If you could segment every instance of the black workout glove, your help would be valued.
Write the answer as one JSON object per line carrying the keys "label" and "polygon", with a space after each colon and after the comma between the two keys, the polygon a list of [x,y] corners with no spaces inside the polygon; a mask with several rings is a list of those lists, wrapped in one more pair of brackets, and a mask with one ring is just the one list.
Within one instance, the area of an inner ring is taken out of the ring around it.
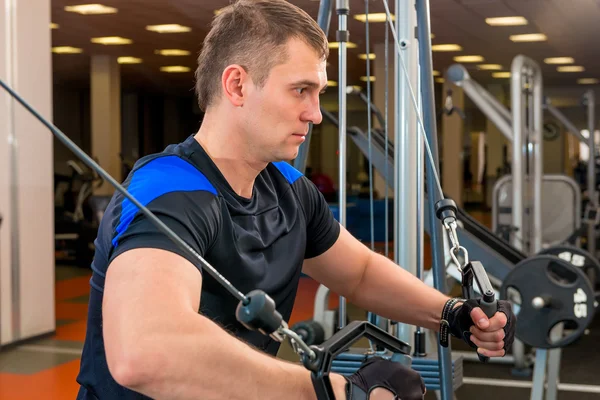
{"label": "black workout glove", "polygon": [[[474,308],[479,307],[480,299],[469,299],[462,304],[454,308],[449,311],[446,319],[448,323],[448,327],[450,332],[453,336],[464,340],[467,344],[473,348],[478,348],[470,339],[471,335],[470,328],[475,325],[470,313]],[[516,323],[516,318],[513,313],[512,308],[509,302],[504,300],[497,300],[497,311],[505,314],[507,318],[507,322],[503,329],[505,335],[503,341],[505,354],[512,345],[514,339]]]}
{"label": "black workout glove", "polygon": [[399,363],[384,359],[380,357],[372,357],[363,363],[360,369],[352,375],[346,378],[347,382],[346,389],[347,400],[367,400],[372,390],[378,388],[382,388],[390,391],[395,395],[395,399],[404,400],[423,400],[425,392],[425,385],[419,373],[414,370]]}

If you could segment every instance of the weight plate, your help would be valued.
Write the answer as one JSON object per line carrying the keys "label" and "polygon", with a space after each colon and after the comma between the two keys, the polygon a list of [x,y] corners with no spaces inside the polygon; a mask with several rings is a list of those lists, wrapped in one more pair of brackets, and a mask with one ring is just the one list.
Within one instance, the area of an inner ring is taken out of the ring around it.
{"label": "weight plate", "polygon": [[593,284],[593,288],[597,280],[600,276],[600,262],[587,251],[575,246],[569,245],[559,245],[544,249],[537,254],[544,254],[553,255],[565,260],[565,261],[569,262],[574,266],[582,269]]}
{"label": "weight plate", "polygon": [[[513,300],[513,296],[509,296],[509,288],[517,291],[519,299],[514,302],[519,304],[515,334],[518,339],[531,347],[548,349],[553,348],[563,347],[571,343],[581,336],[592,321],[594,313],[594,292],[588,279],[581,269],[562,259],[551,255],[539,255],[521,261],[506,277],[500,290],[500,297],[504,299]],[[565,329],[560,339],[551,339],[550,334],[554,327],[561,322],[573,330]]]}

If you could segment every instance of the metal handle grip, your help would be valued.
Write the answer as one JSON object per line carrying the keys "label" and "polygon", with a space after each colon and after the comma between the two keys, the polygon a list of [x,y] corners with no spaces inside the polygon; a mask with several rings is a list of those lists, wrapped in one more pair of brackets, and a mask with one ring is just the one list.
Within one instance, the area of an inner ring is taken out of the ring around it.
{"label": "metal handle grip", "polygon": [[[485,297],[481,299],[480,306],[480,307],[486,315],[489,318],[493,317],[497,311],[498,306],[497,305],[497,300],[495,300],[493,294],[492,296],[492,300],[490,301],[486,301]],[[484,363],[488,362],[490,357],[484,356],[478,353],[479,360]]]}

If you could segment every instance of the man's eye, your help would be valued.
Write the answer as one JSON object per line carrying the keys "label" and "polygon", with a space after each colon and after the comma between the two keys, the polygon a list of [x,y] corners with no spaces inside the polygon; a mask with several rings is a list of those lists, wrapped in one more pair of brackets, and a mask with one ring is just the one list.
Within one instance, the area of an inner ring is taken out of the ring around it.
{"label": "man's eye", "polygon": [[295,89],[297,90],[299,94],[301,94],[307,89],[305,88],[299,88]]}

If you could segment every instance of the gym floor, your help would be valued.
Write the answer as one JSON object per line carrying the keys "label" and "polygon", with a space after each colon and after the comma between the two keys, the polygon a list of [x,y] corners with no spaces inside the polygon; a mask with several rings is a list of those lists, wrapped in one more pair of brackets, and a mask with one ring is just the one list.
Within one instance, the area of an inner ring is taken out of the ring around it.
{"label": "gym floor", "polygon": [[[18,346],[6,348],[0,353],[0,399],[18,400],[47,399],[75,399],[78,389],[75,379],[79,369],[79,361],[85,335],[90,272],[84,268],[56,266],[56,313],[57,329],[53,335]],[[530,398],[530,388],[521,386],[530,382],[532,378],[518,378],[510,374],[511,365],[501,364],[487,364],[464,362],[463,374],[468,379],[456,392],[457,399],[517,400]],[[560,372],[560,383],[576,385],[600,385],[600,371],[598,367],[600,359],[600,323],[597,318],[590,328],[589,333],[563,351]],[[302,278],[290,324],[311,318],[313,313],[313,301],[318,284],[309,278]],[[600,400],[600,393],[588,393],[570,390],[559,391],[557,400]],[[288,345],[283,344],[278,357],[293,361],[297,359]],[[349,317],[365,319],[365,312],[349,305]],[[454,349],[467,350],[456,339],[453,343]],[[330,307],[337,307],[337,296],[331,295]],[[505,386],[491,385],[489,380],[500,379]],[[484,223],[488,222],[486,214],[474,216]],[[426,399],[435,399],[434,392],[426,394]],[[424,262],[429,266],[429,259]]]}

